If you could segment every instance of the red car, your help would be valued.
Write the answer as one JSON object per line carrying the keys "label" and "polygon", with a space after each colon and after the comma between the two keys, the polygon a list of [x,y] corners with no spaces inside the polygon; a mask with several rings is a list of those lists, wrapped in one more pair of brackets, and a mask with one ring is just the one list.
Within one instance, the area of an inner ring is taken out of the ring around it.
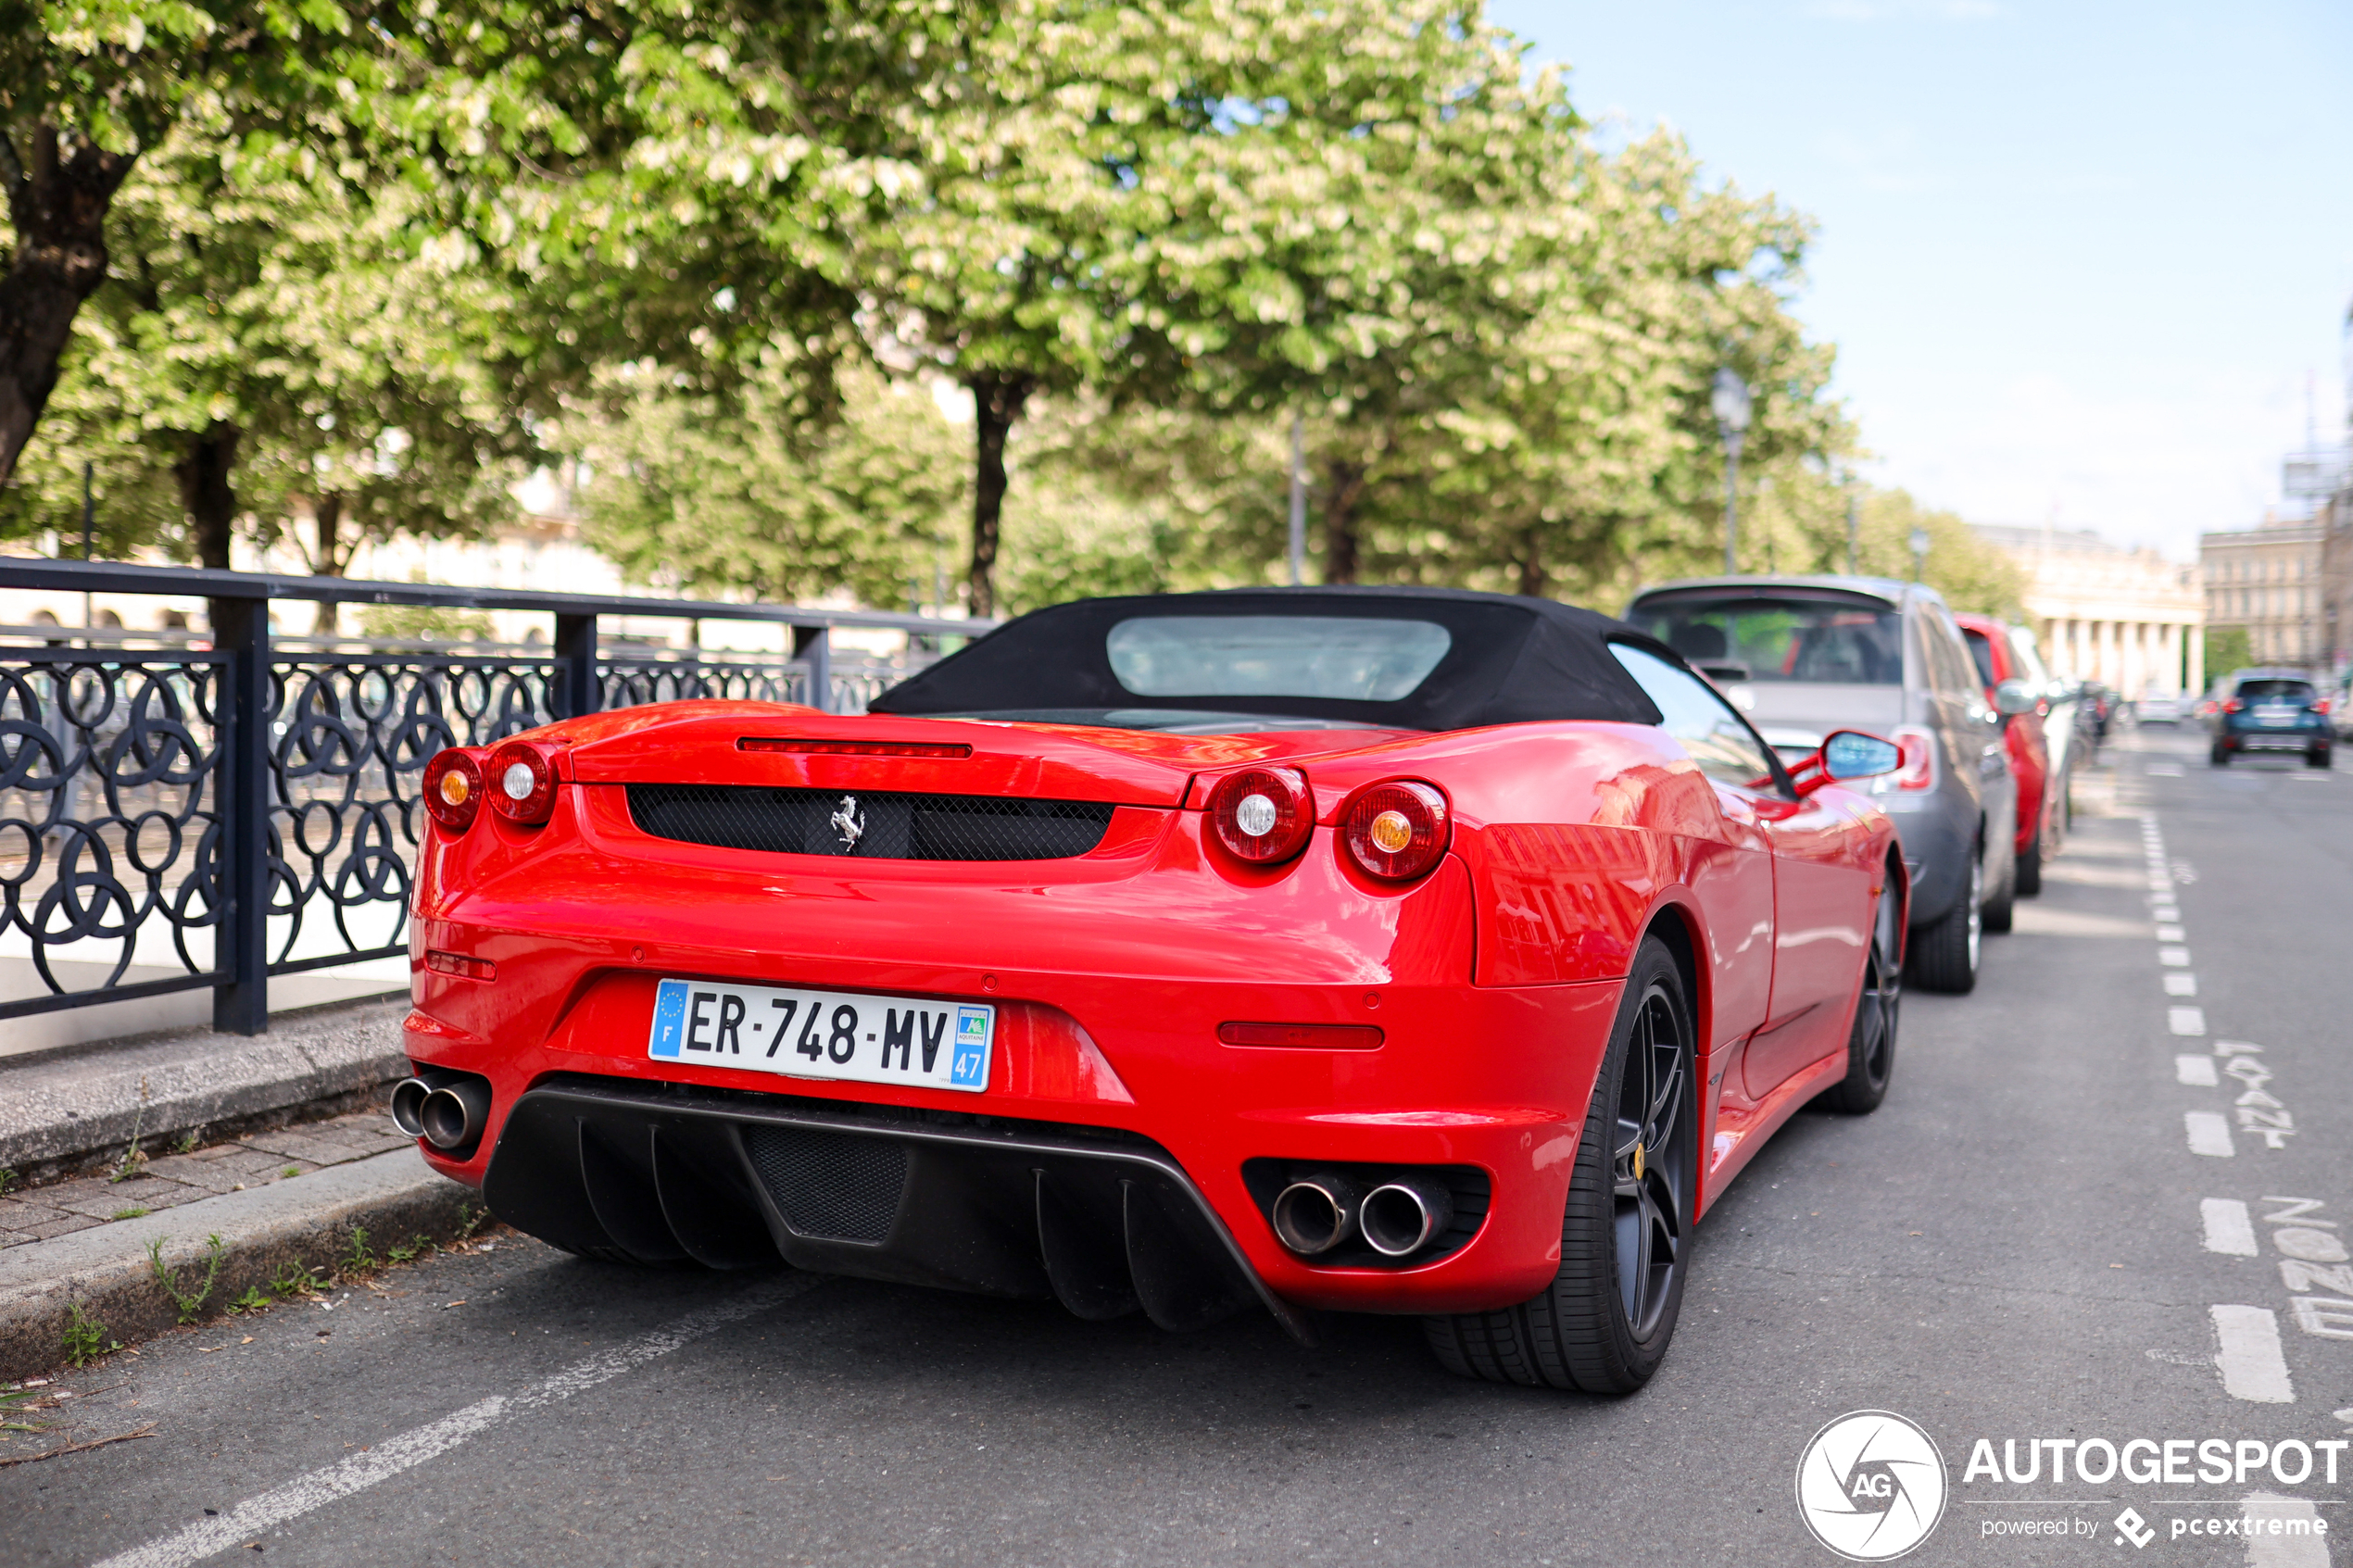
{"label": "red car", "polygon": [[[1987,702],[2005,714],[2005,745],[2018,788],[2015,892],[2024,897],[2039,895],[2044,859],[2058,852],[2065,825],[2064,788],[2054,787],[2046,721],[2050,711],[2051,677],[2040,659],[2032,632],[1981,614],[1956,614],[1954,618],[1963,633],[1985,690]],[[2005,708],[2000,688],[2016,682],[2013,701]]]}
{"label": "red car", "polygon": [[423,779],[432,821],[415,892],[409,1079],[394,1105],[432,1161],[519,1228],[580,1255],[648,1264],[775,1265],[1060,1302],[1085,1319],[1134,1311],[1183,1330],[1258,1302],[1304,1340],[1321,1311],[1423,1314],[1440,1359],[1458,1373],[1526,1384],[1626,1392],[1651,1375],[1673,1332],[1696,1222],[1770,1133],[1809,1099],[1866,1112],[1885,1094],[1895,1040],[1906,884],[1887,819],[1833,782],[1894,767],[1891,743],[1844,732],[1791,769],[1674,652],[1616,621],[1545,601],[1441,590],[1292,589],[1079,601],[1022,617],[892,690],[864,717],[755,702],[686,702],[604,712],[432,759]]}

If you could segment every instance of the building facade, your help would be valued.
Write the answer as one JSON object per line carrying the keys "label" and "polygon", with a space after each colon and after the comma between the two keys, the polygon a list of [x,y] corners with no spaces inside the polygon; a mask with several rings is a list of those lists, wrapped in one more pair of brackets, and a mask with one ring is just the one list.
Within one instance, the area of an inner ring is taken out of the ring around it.
{"label": "building facade", "polygon": [[2046,661],[2064,677],[2100,683],[2131,697],[2199,691],[2203,686],[2206,608],[2196,568],[2169,561],[2155,550],[2120,547],[2089,532],[1979,524],[1977,535],[2012,558],[2025,577],[2024,608]]}
{"label": "building facade", "polygon": [[2342,492],[2305,518],[2270,519],[2255,529],[2201,534],[2201,555],[2209,627],[2244,629],[2254,664],[2303,668],[2320,675],[2334,675],[2353,659],[2353,495]]}

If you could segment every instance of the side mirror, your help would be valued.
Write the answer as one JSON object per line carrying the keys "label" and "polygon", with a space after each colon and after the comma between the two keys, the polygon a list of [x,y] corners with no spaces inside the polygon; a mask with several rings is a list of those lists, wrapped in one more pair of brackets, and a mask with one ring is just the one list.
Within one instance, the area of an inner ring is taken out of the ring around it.
{"label": "side mirror", "polygon": [[1860,732],[1838,731],[1826,737],[1820,749],[1791,769],[1793,782],[1800,797],[1809,796],[1829,784],[1894,772],[1902,763],[1902,752],[1896,743]]}
{"label": "side mirror", "polygon": [[2023,680],[2012,679],[2000,683],[1994,689],[1994,707],[1999,713],[2007,717],[2032,712],[2039,701],[2032,686]]}

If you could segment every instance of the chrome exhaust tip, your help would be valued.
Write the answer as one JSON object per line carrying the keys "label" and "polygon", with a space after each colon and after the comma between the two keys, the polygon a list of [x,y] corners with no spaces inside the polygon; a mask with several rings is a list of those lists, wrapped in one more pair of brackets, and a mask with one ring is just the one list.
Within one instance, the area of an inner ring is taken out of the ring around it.
{"label": "chrome exhaust tip", "polygon": [[446,1152],[461,1149],[475,1141],[485,1124],[490,1104],[490,1091],[486,1081],[470,1075],[429,1090],[418,1109],[422,1135],[436,1148]]}
{"label": "chrome exhaust tip", "polygon": [[1272,1222],[1278,1238],[1288,1249],[1302,1257],[1314,1257],[1344,1244],[1354,1234],[1357,1223],[1357,1192],[1353,1184],[1338,1175],[1321,1174],[1302,1178],[1283,1189],[1272,1206]]}
{"label": "chrome exhaust tip", "polygon": [[1445,1230],[1453,1218],[1453,1205],[1451,1194],[1443,1185],[1424,1176],[1408,1176],[1382,1185],[1365,1197],[1359,1211],[1359,1223],[1365,1240],[1376,1251],[1391,1258],[1403,1258],[1421,1248]]}
{"label": "chrome exhaust tip", "polygon": [[418,1077],[409,1077],[396,1085],[391,1095],[390,1115],[401,1132],[411,1138],[425,1135],[422,1114],[423,1103],[433,1091],[430,1084]]}

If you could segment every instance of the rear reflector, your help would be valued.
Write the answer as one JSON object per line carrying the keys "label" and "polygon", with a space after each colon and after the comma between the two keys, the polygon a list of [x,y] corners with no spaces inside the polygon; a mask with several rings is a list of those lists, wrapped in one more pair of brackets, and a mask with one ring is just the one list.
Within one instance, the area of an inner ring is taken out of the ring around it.
{"label": "rear reflector", "polygon": [[490,981],[496,979],[497,968],[493,961],[442,950],[428,950],[426,957],[426,967],[432,972],[476,980]]}
{"label": "rear reflector", "polygon": [[737,750],[747,752],[946,759],[963,759],[972,756],[972,746],[963,744],[797,739],[774,737],[744,736],[736,742]]}
{"label": "rear reflector", "polygon": [[1378,1048],[1383,1044],[1383,1032],[1377,1026],[1230,1022],[1219,1024],[1217,1037],[1227,1046],[1332,1050],[1362,1050]]}

